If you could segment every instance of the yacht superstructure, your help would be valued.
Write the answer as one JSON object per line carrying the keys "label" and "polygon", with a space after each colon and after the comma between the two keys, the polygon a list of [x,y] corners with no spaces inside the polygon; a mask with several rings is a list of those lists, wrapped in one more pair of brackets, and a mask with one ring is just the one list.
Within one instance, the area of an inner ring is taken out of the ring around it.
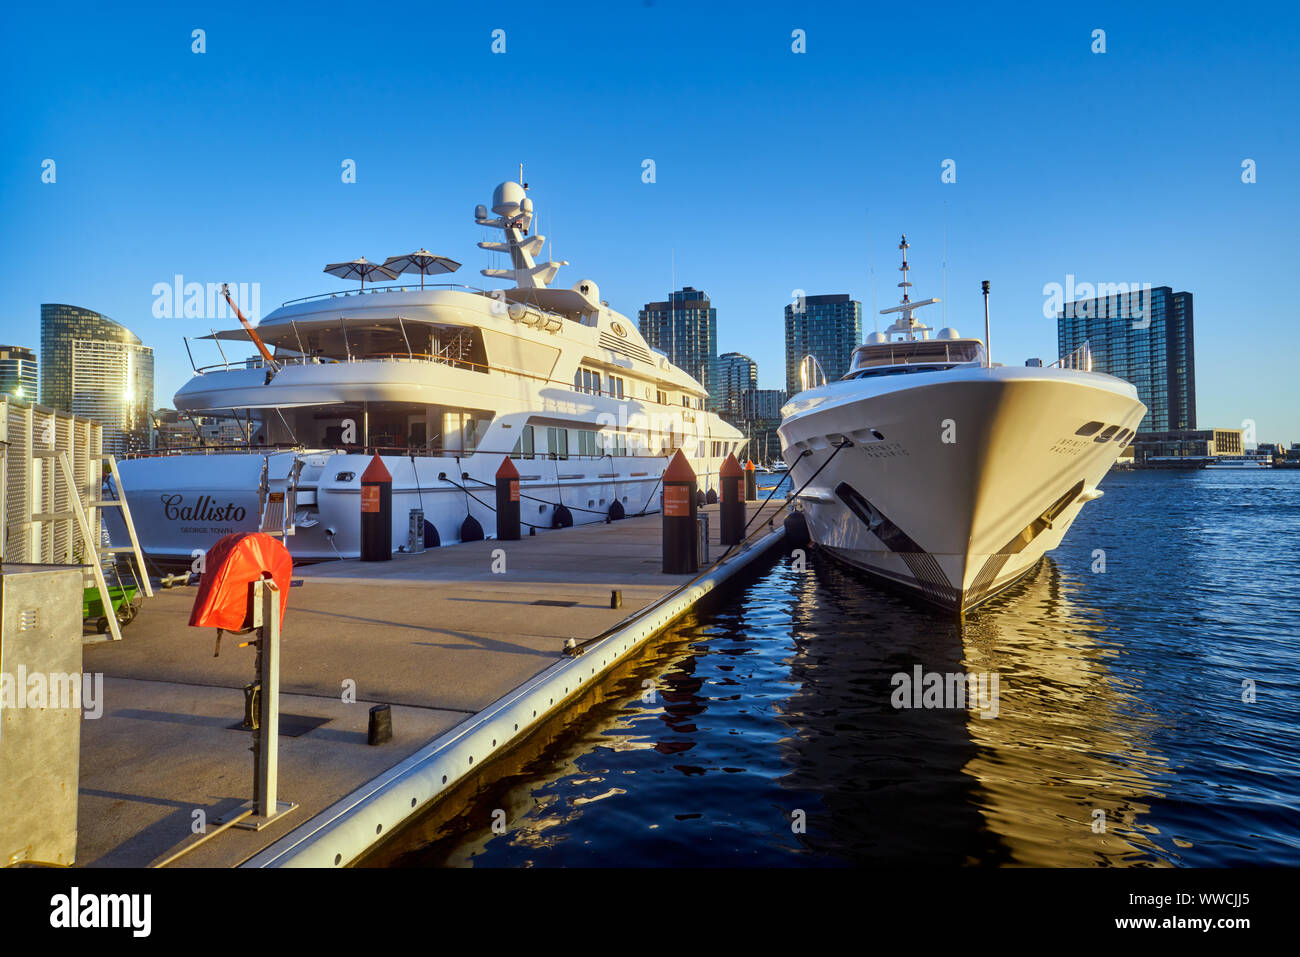
{"label": "yacht superstructure", "polygon": [[903,586],[944,607],[964,611],[1006,589],[1058,545],[1085,503],[1101,496],[1100,481],[1133,436],[1146,410],[1131,383],[1092,371],[1086,348],[1049,366],[1006,367],[989,361],[985,343],[945,327],[933,338],[912,312],[940,300],[910,300],[906,236],[902,237],[903,302],[881,313],[898,313],[897,321],[854,351],[850,370],[841,380],[798,392],[782,409],[783,421],[778,430],[795,489],[811,481],[798,500],[814,541],[832,555],[871,574]]}
{"label": "yacht superstructure", "polygon": [[[595,281],[584,279],[567,289],[549,286],[563,262],[537,262],[545,237],[531,234],[533,203],[521,183],[505,182],[494,191],[492,209],[476,207],[475,222],[504,233],[504,242],[479,242],[481,248],[508,254],[511,268],[482,270],[485,277],[513,280],[511,288],[373,286],[360,293],[331,293],[288,302],[261,320],[255,332],[271,356],[201,368],[175,396],[176,409],[191,415],[229,413],[247,424],[251,444],[238,450],[203,448],[124,461],[122,475],[145,550],[156,556],[188,559],[227,533],[280,525],[296,561],[355,556],[359,550],[360,477],[374,453],[380,455],[393,478],[394,547],[419,546],[419,529],[409,533],[412,509],[421,509],[428,525],[423,540],[459,541],[469,515],[490,535],[494,526],[491,488],[504,456],[512,456],[521,475],[522,521],[542,528],[659,510],[661,473],[675,449],[684,450],[704,491],[715,487],[720,463],[744,445],[743,434],[706,409],[706,388],[645,342],[635,324],[603,301]],[[210,338],[247,343],[249,332],[232,329]]]}

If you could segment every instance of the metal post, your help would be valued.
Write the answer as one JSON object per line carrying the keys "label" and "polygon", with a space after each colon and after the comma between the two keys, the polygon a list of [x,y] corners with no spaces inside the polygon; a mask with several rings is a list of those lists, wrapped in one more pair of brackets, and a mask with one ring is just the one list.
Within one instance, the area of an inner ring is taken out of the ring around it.
{"label": "metal post", "polygon": [[277,814],[279,689],[280,625],[278,585],[272,580],[260,580],[253,583],[255,604],[260,607],[262,620],[258,644],[260,695],[260,728],[255,734],[260,735],[262,744],[258,765],[258,775],[261,785],[260,793],[255,793],[256,813],[268,820]]}
{"label": "metal post", "polygon": [[984,301],[985,335],[986,359],[986,367],[991,367],[991,353],[989,317],[989,300],[988,302],[990,282],[987,279],[982,282],[982,289]]}
{"label": "metal post", "polygon": [[280,639],[280,601],[279,588],[273,580],[263,579],[249,583],[252,612],[252,624],[257,638],[251,642],[256,649],[258,727],[252,731],[254,764],[253,799],[237,807],[214,823],[232,825],[242,829],[259,830],[298,807],[296,803],[278,800],[278,750]]}

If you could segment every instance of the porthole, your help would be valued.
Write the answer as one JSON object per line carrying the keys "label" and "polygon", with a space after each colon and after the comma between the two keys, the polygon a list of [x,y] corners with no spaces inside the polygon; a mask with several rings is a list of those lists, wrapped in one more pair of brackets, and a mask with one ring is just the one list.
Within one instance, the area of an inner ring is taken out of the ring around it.
{"label": "porthole", "polygon": [[337,867],[341,862],[341,854],[336,854],[334,859],[334,863]]}

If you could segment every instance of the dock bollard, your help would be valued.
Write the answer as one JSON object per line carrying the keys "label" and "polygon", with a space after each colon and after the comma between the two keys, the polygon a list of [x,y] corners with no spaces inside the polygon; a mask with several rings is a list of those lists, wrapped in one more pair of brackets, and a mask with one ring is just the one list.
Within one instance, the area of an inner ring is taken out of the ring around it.
{"label": "dock bollard", "polygon": [[757,501],[756,471],[755,466],[752,460],[748,460],[744,469],[744,501]]}
{"label": "dock bollard", "polygon": [[393,734],[392,723],[391,706],[387,704],[379,704],[371,707],[369,714],[368,733],[367,737],[368,745],[374,746],[386,743],[392,739]]}
{"label": "dock bollard", "polygon": [[360,561],[386,561],[392,558],[392,478],[377,452],[361,477],[361,538]]}
{"label": "dock bollard", "polygon": [[521,539],[520,526],[520,479],[518,470],[513,464],[510,457],[506,456],[496,473],[496,507],[497,539],[503,541],[517,541]]}
{"label": "dock bollard", "polygon": [[720,543],[725,546],[739,544],[743,538],[746,512],[742,490],[742,484],[745,480],[745,473],[732,452],[720,467],[719,476],[721,489],[720,506]]}
{"label": "dock bollard", "polygon": [[662,536],[663,572],[670,574],[693,574],[698,571],[696,476],[682,452],[679,448],[663,474],[663,529]]}

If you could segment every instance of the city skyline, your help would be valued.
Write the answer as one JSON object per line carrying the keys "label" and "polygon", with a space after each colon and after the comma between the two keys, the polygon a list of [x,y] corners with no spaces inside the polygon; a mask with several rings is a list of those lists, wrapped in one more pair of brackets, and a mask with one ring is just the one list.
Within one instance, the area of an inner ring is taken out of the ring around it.
{"label": "city skyline", "polygon": [[[896,302],[896,235],[909,233],[915,298],[942,297],[925,321],[982,335],[981,279],[991,280],[992,359],[1012,365],[1058,352],[1048,287],[1073,281],[1146,283],[1192,291],[1198,304],[1197,421],[1225,427],[1253,421],[1262,440],[1300,441],[1300,409],[1287,349],[1260,346],[1294,336],[1297,305],[1283,288],[1296,252],[1296,128],[1276,121],[1275,89],[1294,84],[1298,70],[1281,29],[1265,34],[1222,11],[1109,9],[1092,23],[1059,11],[952,11],[935,21],[897,9],[876,14],[872,37],[924,28],[937,68],[917,75],[904,52],[875,39],[864,57],[848,10],[751,9],[743,19],[715,10],[693,12],[685,32],[682,9],[663,3],[601,15],[604,26],[563,24],[520,5],[483,16],[456,10],[402,32],[341,37],[334,20],[269,11],[251,33],[238,6],[191,24],[176,15],[124,25],[106,11],[85,10],[82,29],[67,37],[34,9],[16,11],[0,68],[14,94],[3,107],[12,146],[0,159],[6,318],[0,341],[35,347],[41,302],[73,302],[118,318],[157,351],[159,406],[192,374],[182,340],[233,322],[159,309],[157,287],[182,282],[257,284],[263,315],[284,300],[349,285],[321,274],[322,265],[364,254],[373,261],[423,246],[466,263],[451,279],[493,287],[476,274],[492,257],[476,249],[471,209],[523,163],[553,258],[570,260],[555,285],[593,278],[612,307],[631,318],[665,288],[705,287],[719,311],[718,350],[740,350],[758,362],[760,388],[783,386],[782,311],[798,292],[841,291],[862,302],[864,334],[877,327],[878,310]],[[505,136],[468,136],[453,153],[436,145],[470,116],[493,123],[544,54],[548,97],[598,133],[569,151]],[[449,105],[430,121],[384,90],[422,87]],[[714,131],[702,147],[679,135],[685,117]],[[802,139],[834,135],[835,150],[805,150]],[[440,68],[431,73],[416,54],[434,43]],[[663,68],[650,76],[633,66],[652,51]],[[507,32],[506,54],[492,54],[490,32]],[[1297,11],[1278,7],[1267,14],[1293,28]],[[206,53],[192,53],[191,30],[206,30]],[[1106,29],[1106,52],[1091,52],[1093,28]],[[1117,133],[1138,121],[1144,136],[1131,144]],[[792,30],[806,31],[806,53],[792,52]],[[344,162],[354,162],[355,183],[341,180]],[[208,342],[195,361],[220,360]],[[164,158],[141,144],[166,143]],[[1142,145],[1177,141],[1177,151]]]}

